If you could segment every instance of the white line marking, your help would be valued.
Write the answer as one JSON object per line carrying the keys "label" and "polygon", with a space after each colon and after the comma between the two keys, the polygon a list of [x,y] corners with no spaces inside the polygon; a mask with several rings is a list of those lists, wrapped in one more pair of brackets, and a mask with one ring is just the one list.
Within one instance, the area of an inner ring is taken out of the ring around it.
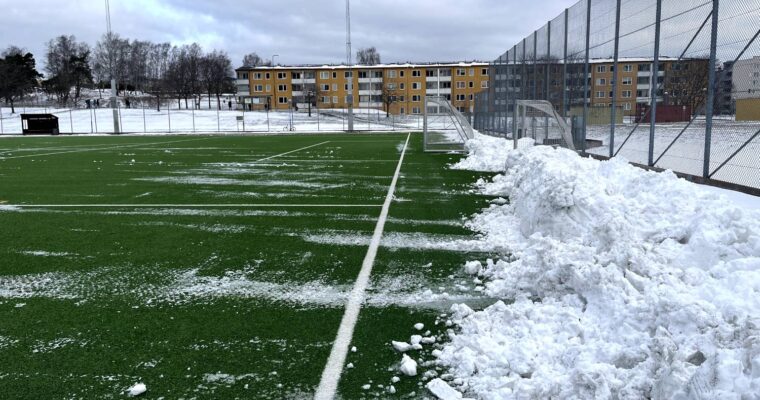
{"label": "white line marking", "polygon": [[400,172],[411,135],[410,133],[407,138],[378,220],[368,251],[363,262],[361,270],[352,290],[333,346],[314,398],[316,400],[332,400],[335,396],[358,318],[360,310],[365,299],[370,276],[380,243],[389,211],[394,195]]}
{"label": "white line marking", "polygon": [[253,162],[252,164],[254,164],[273,159],[279,157],[302,151],[308,149],[326,144],[330,143],[330,141],[326,141],[320,143],[304,147],[298,149],[283,153],[263,158]]}
{"label": "white line marking", "polygon": [[384,206],[379,204],[42,204],[38,205],[34,204],[16,204],[12,205],[1,203],[4,206],[20,208],[328,208],[332,207],[339,208],[379,208]]}
{"label": "white line marking", "polygon": [[204,138],[192,139],[185,140],[150,143],[144,143],[129,145],[124,145],[101,148],[92,148],[68,151],[37,154],[8,157],[0,157],[0,160],[5,160],[25,158],[36,157],[41,157],[51,155],[78,153],[96,151],[110,150],[143,146],[149,147],[163,144],[167,144],[214,139],[211,137]]}

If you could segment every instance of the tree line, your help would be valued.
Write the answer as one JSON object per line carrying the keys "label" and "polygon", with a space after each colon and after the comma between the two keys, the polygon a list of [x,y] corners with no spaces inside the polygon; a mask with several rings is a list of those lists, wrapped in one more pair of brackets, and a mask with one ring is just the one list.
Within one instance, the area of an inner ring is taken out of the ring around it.
{"label": "tree line", "polygon": [[185,108],[199,107],[202,96],[207,96],[210,109],[214,97],[217,107],[221,109],[221,95],[235,92],[233,64],[225,52],[216,50],[206,52],[196,43],[181,46],[122,38],[117,33],[104,34],[93,48],[73,36],[61,35],[46,43],[42,73],[38,72],[37,62],[34,55],[12,45],[0,55],[0,98],[10,105],[15,114],[14,103],[37,90],[41,90],[62,106],[77,106],[81,104],[83,89],[110,89],[111,79],[116,81],[119,95],[126,95],[130,92],[134,95],[145,94],[155,98],[158,110],[163,101],[175,99],[180,107],[184,104]]}

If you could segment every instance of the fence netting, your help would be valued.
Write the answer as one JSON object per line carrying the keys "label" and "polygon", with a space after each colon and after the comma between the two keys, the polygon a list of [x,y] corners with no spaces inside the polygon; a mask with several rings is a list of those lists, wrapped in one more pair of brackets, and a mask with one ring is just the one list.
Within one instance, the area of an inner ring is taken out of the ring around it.
{"label": "fence netting", "polygon": [[517,111],[522,101],[544,101],[550,103],[572,130],[573,143],[580,152],[607,157],[623,157],[631,162],[760,189],[760,13],[760,0],[582,0],[513,45],[492,62],[490,89],[477,95],[474,103],[473,124],[479,132],[514,139],[525,131],[515,128],[526,123]]}

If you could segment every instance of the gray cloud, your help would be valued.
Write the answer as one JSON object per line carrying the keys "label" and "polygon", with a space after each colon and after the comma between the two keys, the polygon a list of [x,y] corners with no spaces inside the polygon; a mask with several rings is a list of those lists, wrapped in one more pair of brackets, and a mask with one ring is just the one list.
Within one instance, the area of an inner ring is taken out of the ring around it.
{"label": "gray cloud", "polygon": [[[279,54],[279,62],[291,64],[306,63],[339,63],[345,59],[344,0],[307,1],[303,0],[280,0],[275,2],[218,0],[214,1],[162,0],[111,0],[113,29],[124,37],[177,44],[197,42],[207,49],[214,48],[227,51],[237,66],[244,54],[254,51],[267,60],[274,54]],[[418,61],[490,60],[499,56],[507,48],[573,4],[576,0],[549,0],[528,2],[523,0],[356,0],[352,2],[353,47],[377,46],[385,62]],[[57,1],[49,0],[0,0],[0,46],[16,45],[34,52],[41,66],[43,61],[44,43],[56,35],[71,34],[93,46],[105,30],[104,2],[100,0]]]}

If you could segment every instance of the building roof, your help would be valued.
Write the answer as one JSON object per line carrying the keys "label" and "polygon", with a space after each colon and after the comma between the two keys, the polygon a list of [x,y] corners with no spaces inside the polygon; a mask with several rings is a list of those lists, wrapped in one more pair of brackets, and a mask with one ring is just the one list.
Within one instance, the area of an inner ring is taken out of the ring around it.
{"label": "building roof", "polygon": [[446,67],[454,68],[457,67],[481,67],[489,66],[489,63],[477,61],[471,62],[453,62],[437,63],[433,62],[429,63],[394,63],[386,64],[366,65],[358,64],[350,66],[344,65],[310,65],[276,66],[272,67],[268,66],[244,67],[240,67],[235,71],[269,70],[314,70],[318,69],[325,70],[365,69],[382,69],[405,68],[423,68]]}

